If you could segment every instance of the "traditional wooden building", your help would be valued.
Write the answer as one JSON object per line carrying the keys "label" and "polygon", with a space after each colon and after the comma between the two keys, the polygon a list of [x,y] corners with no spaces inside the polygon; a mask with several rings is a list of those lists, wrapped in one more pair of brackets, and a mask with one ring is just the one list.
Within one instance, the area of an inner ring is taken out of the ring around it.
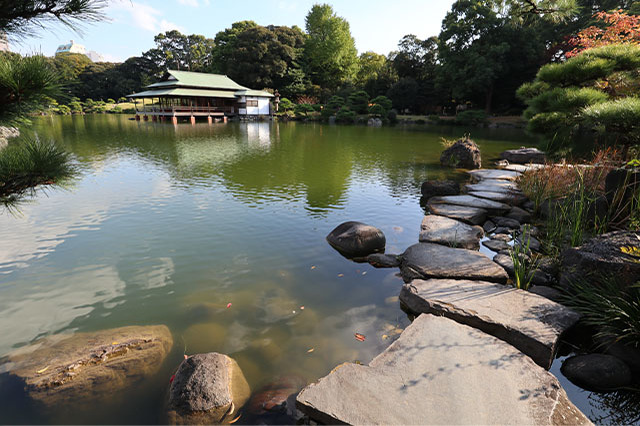
{"label": "traditional wooden building", "polygon": [[211,123],[216,117],[226,121],[227,117],[234,116],[246,117],[255,116],[268,116],[272,114],[270,100],[275,96],[270,93],[259,90],[254,90],[241,86],[225,75],[169,70],[166,78],[159,82],[147,86],[145,91],[126,96],[133,99],[136,105],[136,119],[154,120],[170,118],[176,124],[179,118],[189,118],[193,124],[197,117],[206,117]]}

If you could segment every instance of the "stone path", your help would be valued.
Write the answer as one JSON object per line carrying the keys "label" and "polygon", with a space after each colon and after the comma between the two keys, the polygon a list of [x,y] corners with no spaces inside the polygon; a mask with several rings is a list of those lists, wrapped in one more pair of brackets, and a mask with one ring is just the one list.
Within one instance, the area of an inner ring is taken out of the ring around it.
{"label": "stone path", "polygon": [[481,331],[446,318],[423,314],[404,330],[400,338],[367,365],[346,363],[337,367],[328,375],[301,391],[296,400],[298,408],[314,419],[326,424],[528,424],[545,425],[590,424],[589,420],[571,403],[555,377],[511,345]]}
{"label": "stone path", "polygon": [[516,171],[495,169],[479,169],[475,170],[472,170],[468,172],[475,180],[490,179],[501,179],[515,181],[521,173]]}
{"label": "stone path", "polygon": [[471,195],[458,195],[454,196],[438,196],[430,198],[427,205],[440,204],[458,205],[462,206],[483,209],[492,214],[500,214],[510,209],[510,206],[506,204],[482,198],[475,197]]}
{"label": "stone path", "polygon": [[538,364],[546,369],[550,368],[557,349],[558,342],[563,333],[578,321],[579,315],[564,306],[538,295],[526,291],[488,282],[444,279],[432,279],[428,280],[416,280],[404,285],[399,298],[413,313],[431,313],[444,316],[484,331],[511,344],[529,356]]}
{"label": "stone path", "polygon": [[444,204],[428,204],[427,207],[429,212],[433,214],[440,215],[455,219],[474,225],[478,225],[484,223],[487,217],[487,211],[483,209],[472,207],[468,207],[456,205]]}

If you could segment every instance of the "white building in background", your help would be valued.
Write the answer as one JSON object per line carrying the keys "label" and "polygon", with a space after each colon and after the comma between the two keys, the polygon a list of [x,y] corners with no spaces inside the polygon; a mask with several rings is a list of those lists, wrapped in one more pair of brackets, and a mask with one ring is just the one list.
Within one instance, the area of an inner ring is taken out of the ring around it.
{"label": "white building in background", "polygon": [[7,37],[5,33],[4,32],[0,32],[0,51],[10,51],[10,47],[9,46]]}
{"label": "white building in background", "polygon": [[94,51],[86,51],[85,46],[78,44],[71,40],[70,43],[61,45],[56,49],[55,55],[63,53],[72,53],[83,54],[89,58],[93,62],[104,62],[103,56],[98,53]]}

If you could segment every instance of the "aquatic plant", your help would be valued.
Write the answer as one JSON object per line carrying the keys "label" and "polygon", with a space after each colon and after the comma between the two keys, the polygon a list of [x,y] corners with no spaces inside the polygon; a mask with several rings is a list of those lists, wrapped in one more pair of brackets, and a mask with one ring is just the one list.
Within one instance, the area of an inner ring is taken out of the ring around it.
{"label": "aquatic plant", "polygon": [[[525,225],[519,239],[519,243],[514,244],[514,246],[510,248],[509,253],[514,266],[514,286],[519,289],[528,290],[534,277],[537,266],[537,263],[530,255],[531,230],[529,225]],[[514,234],[512,239],[516,240],[516,235]]]}

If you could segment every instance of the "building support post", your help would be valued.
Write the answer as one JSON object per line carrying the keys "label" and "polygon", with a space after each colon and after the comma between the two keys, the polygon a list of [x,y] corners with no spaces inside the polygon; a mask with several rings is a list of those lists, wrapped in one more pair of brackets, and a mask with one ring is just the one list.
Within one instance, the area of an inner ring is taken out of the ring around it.
{"label": "building support post", "polygon": [[138,121],[140,121],[140,115],[138,114],[135,115],[135,120]]}
{"label": "building support post", "polygon": [[172,122],[175,126],[176,125],[178,124],[178,120],[177,116],[173,116],[172,118]]}
{"label": "building support post", "polygon": [[191,124],[194,125],[195,125],[196,121],[195,116],[192,115],[190,118]]}
{"label": "building support post", "polygon": [[227,117],[225,114],[222,119],[223,121],[223,123],[227,123]]}
{"label": "building support post", "polygon": [[208,118],[208,123],[210,126],[213,122],[213,120],[212,116],[209,115]]}

